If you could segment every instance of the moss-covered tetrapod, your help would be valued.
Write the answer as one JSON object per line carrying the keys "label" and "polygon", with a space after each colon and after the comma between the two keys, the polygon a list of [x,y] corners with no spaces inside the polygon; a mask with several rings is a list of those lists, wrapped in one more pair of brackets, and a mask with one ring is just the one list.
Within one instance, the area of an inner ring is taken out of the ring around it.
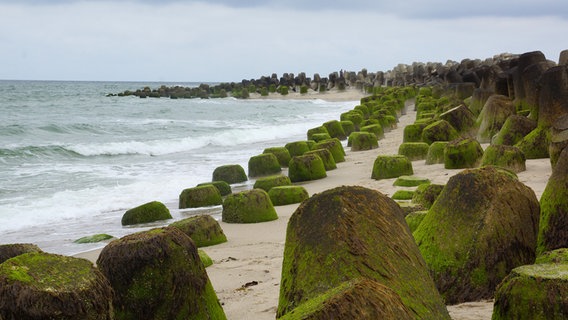
{"label": "moss-covered tetrapod", "polygon": [[516,173],[521,172],[526,170],[526,160],[524,154],[517,147],[505,145],[489,145],[485,150],[482,157],[481,162],[481,166],[489,165],[498,166],[512,171]]}
{"label": "moss-covered tetrapod", "polygon": [[494,167],[485,167],[465,170],[451,177],[420,225],[413,234],[440,292],[445,298],[448,304],[491,298],[496,287],[513,268],[533,262],[535,258],[536,238],[538,230],[539,205],[534,191],[522,183],[510,172]]}
{"label": "moss-covered tetrapod", "polygon": [[225,196],[232,193],[232,190],[230,186],[227,182],[223,181],[215,181],[211,182],[207,182],[198,184],[197,186],[213,185],[214,186],[218,189],[221,196]]}
{"label": "moss-covered tetrapod", "polygon": [[176,227],[192,239],[197,247],[203,247],[210,246],[226,242],[227,239],[222,229],[217,221],[209,215],[200,215],[180,220],[169,225],[172,227]]}
{"label": "moss-covered tetrapod", "polygon": [[372,133],[368,132],[353,132],[349,135],[348,142],[348,146],[350,146],[352,151],[363,151],[378,148],[378,141],[376,135]]}
{"label": "moss-covered tetrapod", "polygon": [[337,167],[335,160],[335,159],[331,153],[328,149],[320,148],[305,153],[304,155],[307,155],[314,154],[320,157],[323,161],[325,170],[328,171],[336,169]]}
{"label": "moss-covered tetrapod", "polygon": [[422,134],[422,141],[431,144],[436,141],[450,141],[456,139],[459,135],[456,129],[452,126],[447,121],[443,120],[439,120],[435,122],[430,124],[423,129]]}
{"label": "moss-covered tetrapod", "polygon": [[247,181],[248,179],[243,167],[237,164],[231,164],[229,165],[225,165],[215,168],[213,172],[212,181],[224,181],[229,184],[233,184]]}
{"label": "moss-covered tetrapod", "polygon": [[248,162],[248,172],[250,177],[256,177],[269,175],[274,174],[281,172],[281,167],[277,158],[274,154],[270,153],[262,153],[264,154],[257,155],[250,158]]}
{"label": "moss-covered tetrapod", "polygon": [[0,319],[70,319],[109,320],[114,319],[112,301],[112,289],[107,279],[88,260],[40,252],[29,252],[9,259],[0,265]]}
{"label": "moss-covered tetrapod", "polygon": [[321,148],[329,150],[333,156],[335,163],[345,162],[345,152],[341,143],[337,138],[333,138],[335,139],[330,139],[321,141],[315,144],[312,149],[314,150],[317,149],[321,149]]}
{"label": "moss-covered tetrapod", "polygon": [[448,141],[434,141],[430,146],[427,153],[426,158],[425,164],[429,165],[436,164],[443,164],[444,162],[444,150],[446,146],[448,143]]}
{"label": "moss-covered tetrapod", "polygon": [[444,167],[447,169],[454,169],[473,168],[479,166],[483,153],[483,149],[477,140],[469,138],[461,138],[449,142],[444,149]]}
{"label": "moss-covered tetrapod", "polygon": [[322,192],[303,202],[293,214],[288,223],[284,253],[278,310],[277,317],[283,316],[304,303],[350,280],[366,277],[390,288],[399,295],[404,305],[412,312],[412,316],[417,319],[450,319],[441,298],[428,274],[426,266],[411,235],[400,208],[393,200],[375,190],[354,186],[352,187],[340,187]]}
{"label": "moss-covered tetrapod", "polygon": [[271,153],[275,155],[281,167],[287,167],[289,162],[291,158],[290,153],[286,147],[272,147],[264,149],[263,153]]}
{"label": "moss-covered tetrapod", "polygon": [[309,194],[305,188],[301,186],[279,186],[271,189],[268,193],[273,205],[278,206],[286,205],[295,203],[299,203],[309,198]]}
{"label": "moss-covered tetrapod", "polygon": [[318,155],[314,154],[309,154],[307,155],[297,156],[292,158],[289,164],[289,169],[288,174],[292,182],[297,182],[314,180],[321,179],[327,177],[327,175],[323,161]]}
{"label": "moss-covered tetrapod", "polygon": [[426,159],[428,152],[430,146],[426,143],[422,142],[405,142],[399,145],[398,154],[406,156],[410,161],[422,160]]}
{"label": "moss-covered tetrapod", "polygon": [[263,177],[256,180],[254,185],[253,188],[260,189],[265,190],[263,191],[269,192],[270,189],[277,186],[285,186],[293,184],[288,176],[280,175],[275,175],[273,176]]}
{"label": "moss-covered tetrapod", "polygon": [[152,222],[161,220],[172,219],[169,209],[162,203],[157,201],[153,201],[128,210],[124,214],[121,221],[122,225],[129,225]]}
{"label": "moss-covered tetrapod", "polygon": [[108,244],[102,251],[97,261],[98,267],[110,282],[115,294],[113,302],[116,319],[226,319],[225,315],[198,254],[197,248],[191,239],[177,228],[160,228],[129,235]]}
{"label": "moss-covered tetrapod", "polygon": [[221,205],[222,203],[222,197],[220,192],[218,188],[211,184],[184,189],[179,196],[179,209],[192,208]]}
{"label": "moss-covered tetrapod", "polygon": [[268,194],[263,189],[252,189],[233,194],[228,196],[223,203],[222,221],[228,223],[255,223],[276,220],[278,217]]}
{"label": "moss-covered tetrapod", "polygon": [[396,178],[403,175],[412,175],[413,173],[412,163],[406,156],[400,155],[378,155],[374,162],[371,178],[378,180],[383,179]]}

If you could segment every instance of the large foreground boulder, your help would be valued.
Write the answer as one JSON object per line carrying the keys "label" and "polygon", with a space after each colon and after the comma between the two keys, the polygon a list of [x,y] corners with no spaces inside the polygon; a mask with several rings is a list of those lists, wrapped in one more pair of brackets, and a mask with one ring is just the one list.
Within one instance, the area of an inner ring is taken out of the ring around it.
{"label": "large foreground boulder", "polygon": [[39,252],[30,252],[9,259],[0,265],[0,319],[68,319],[109,320],[114,319],[112,301],[112,289],[107,279],[87,260]]}
{"label": "large foreground boulder", "polygon": [[279,303],[277,317],[282,317],[305,302],[341,285],[346,281],[364,277],[372,279],[396,292],[415,319],[450,319],[446,309],[429,275],[425,264],[405,222],[402,210],[393,200],[376,191],[360,187],[338,187],[313,196],[302,203],[289,220],[285,245]]}
{"label": "large foreground boulder", "polygon": [[540,206],[541,210],[537,252],[540,254],[549,251],[560,248],[568,248],[568,147],[562,151],[554,169],[548,181],[540,200]]}
{"label": "large foreground boulder", "polygon": [[209,215],[200,215],[181,220],[170,224],[171,227],[175,227],[179,229],[193,240],[195,245],[198,247],[204,247],[218,244],[226,242],[227,239],[222,229],[217,221]]}
{"label": "large foreground boulder", "polygon": [[347,281],[336,287],[306,302],[279,319],[284,320],[300,319],[309,320],[350,319],[366,320],[387,319],[395,319],[399,320],[414,319],[411,311],[406,307],[398,294],[391,289],[373,280],[366,278],[361,278],[351,281]]}
{"label": "large foreground boulder", "polygon": [[124,214],[121,221],[122,225],[129,225],[152,222],[161,220],[172,219],[169,209],[162,203],[157,201],[153,201],[128,210]]}
{"label": "large foreground boulder", "polygon": [[243,191],[229,195],[225,200],[223,204],[222,219],[223,222],[232,223],[255,223],[276,220],[278,217],[273,205],[267,192],[261,189],[252,189]]}
{"label": "large foreground boulder", "polygon": [[102,251],[97,261],[99,268],[109,281],[115,293],[113,305],[117,319],[226,319],[225,315],[198,254],[197,248],[191,239],[177,228],[160,228],[129,235],[108,244]]}
{"label": "large foreground boulder", "polygon": [[493,167],[465,170],[450,178],[443,190],[414,234],[417,243],[438,288],[448,304],[491,298],[496,287],[507,274],[515,267],[533,262],[535,258],[536,240],[538,230],[539,208],[538,201],[533,191],[522,183],[510,172]]}

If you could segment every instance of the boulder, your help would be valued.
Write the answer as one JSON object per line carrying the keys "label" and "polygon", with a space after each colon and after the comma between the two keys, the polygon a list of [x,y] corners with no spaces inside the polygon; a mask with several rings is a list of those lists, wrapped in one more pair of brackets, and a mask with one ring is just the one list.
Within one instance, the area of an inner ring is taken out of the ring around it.
{"label": "boulder", "polygon": [[270,175],[275,174],[281,172],[281,168],[279,162],[277,158],[274,154],[270,153],[262,153],[264,154],[257,155],[250,158],[248,162],[248,173],[250,177],[256,177]]}
{"label": "boulder", "polygon": [[534,159],[549,158],[549,146],[551,142],[551,133],[550,128],[537,127],[516,144],[514,145],[521,150],[527,159]]}
{"label": "boulder", "polygon": [[459,135],[457,131],[451,124],[444,120],[439,120],[435,122],[428,125],[423,129],[422,134],[422,141],[427,142],[425,143],[431,144],[436,141],[450,141],[455,139],[459,137]]}
{"label": "boulder", "polygon": [[568,264],[564,263],[546,263],[521,266],[512,270],[499,286],[495,294],[495,299],[492,320],[498,320],[504,319],[535,320],[564,319],[568,318]]}
{"label": "boulder", "polygon": [[291,158],[302,155],[306,152],[310,151],[310,147],[308,145],[307,141],[293,141],[295,142],[290,142],[285,145],[285,147],[289,152]]}
{"label": "boulder", "polygon": [[275,155],[281,167],[288,167],[288,164],[291,158],[291,157],[290,153],[286,147],[272,147],[264,149],[263,153],[271,153]]}
{"label": "boulder", "polygon": [[478,166],[480,162],[484,152],[481,146],[477,140],[469,138],[461,138],[449,142],[444,149],[444,167],[447,169],[452,169],[473,168]]}
{"label": "boulder", "polygon": [[281,206],[295,203],[299,203],[309,198],[309,194],[305,188],[301,186],[279,186],[277,187],[271,188],[268,194],[274,206]]}
{"label": "boulder", "polygon": [[221,195],[221,196],[225,196],[232,193],[232,190],[230,186],[227,182],[223,181],[215,181],[211,182],[201,183],[197,185],[198,187],[201,186],[212,185],[216,187]]}
{"label": "boulder", "polygon": [[518,115],[510,115],[507,119],[503,125],[500,130],[492,139],[491,144],[498,145],[514,145],[523,139],[527,135],[537,127],[537,122],[526,117]]}
{"label": "boulder", "polygon": [[270,221],[279,219],[268,194],[263,189],[252,189],[233,194],[228,196],[223,203],[222,221],[228,223],[256,223]]}
{"label": "boulder", "polygon": [[430,145],[424,142],[404,142],[399,145],[398,154],[406,156],[410,161],[422,160],[426,159]]}
{"label": "boulder", "polygon": [[540,199],[540,210],[541,210],[537,252],[539,254],[560,248],[568,248],[568,149],[564,149],[561,154],[555,167],[549,179]]}
{"label": "boulder", "polygon": [[174,222],[169,226],[177,228],[191,238],[197,247],[205,247],[227,242],[227,239],[222,229],[217,221],[209,215],[199,215]]}
{"label": "boulder", "polygon": [[481,166],[485,166],[489,165],[498,166],[516,173],[518,173],[526,170],[526,160],[524,154],[517,147],[504,145],[491,145],[486,148],[483,154],[481,161]]}
{"label": "boulder", "polygon": [[328,171],[336,169],[337,167],[334,156],[331,154],[330,150],[322,148],[319,148],[305,153],[304,155],[309,155],[314,154],[318,156],[322,159],[324,166],[325,170]]}
{"label": "boulder", "polygon": [[500,131],[508,117],[515,114],[516,110],[511,99],[505,96],[499,95],[493,95],[488,99],[481,112],[477,120],[477,126],[479,127],[477,135],[477,139],[482,143],[486,143],[490,142],[492,137]]}
{"label": "boulder", "polygon": [[96,243],[109,240],[114,239],[114,237],[110,235],[106,234],[94,234],[96,235],[86,236],[78,239],[74,241],[74,243],[81,244],[92,243]]}
{"label": "boulder", "polygon": [[283,186],[290,185],[292,184],[290,179],[288,176],[280,175],[273,175],[275,176],[270,176],[257,179],[254,184],[253,188],[257,189],[261,189],[267,192],[272,188],[278,186]]}
{"label": "boulder", "polygon": [[350,146],[352,151],[363,151],[378,148],[378,142],[377,137],[375,134],[368,132],[352,132],[349,136],[348,142],[348,146]]}
{"label": "boulder", "polygon": [[332,138],[336,138],[340,140],[345,140],[347,137],[343,129],[343,128],[338,120],[332,120],[324,123],[323,124],[323,125],[327,130],[329,134]]}
{"label": "boulder", "polygon": [[113,305],[117,319],[226,319],[225,315],[198,254],[197,248],[191,239],[177,228],[159,228],[132,234],[111,242],[102,250],[97,261],[98,267],[110,282],[114,292]]}
{"label": "boulder", "polygon": [[377,319],[414,319],[412,312],[406,307],[398,294],[391,289],[371,279],[365,278],[360,278],[353,280],[344,282],[340,285],[327,291],[316,297],[304,303],[279,319],[284,320],[300,319],[309,320],[346,319],[374,320]]}
{"label": "boulder", "polygon": [[157,201],[153,201],[128,210],[124,214],[121,221],[122,225],[129,225],[152,222],[162,220],[172,219],[169,209],[162,203]]}
{"label": "boulder", "polygon": [[440,114],[439,118],[446,121],[456,129],[460,134],[471,135],[475,133],[475,129],[476,116],[464,105],[462,104],[457,107],[455,107],[441,114]]}
{"label": "boulder", "polygon": [[113,294],[111,287],[107,279],[88,260],[40,252],[29,252],[13,257],[0,264],[0,319],[76,319],[109,320],[114,319],[112,300]]}
{"label": "boulder", "polygon": [[539,108],[538,115],[538,125],[544,127],[548,127],[552,126],[556,119],[568,113],[568,65],[563,65],[561,66],[553,67],[544,72],[540,78],[539,85],[540,87],[538,99],[538,104]]}
{"label": "boulder", "polygon": [[396,178],[405,175],[413,175],[412,163],[406,156],[400,155],[380,155],[375,159],[373,167],[371,178],[377,180],[383,179]]}
{"label": "boulder", "polygon": [[9,259],[25,253],[36,252],[43,252],[37,245],[29,243],[17,243],[15,244],[6,244],[0,245],[0,264]]}
{"label": "boulder", "polygon": [[414,195],[412,199],[412,203],[418,204],[422,206],[427,209],[430,209],[442,191],[445,185],[435,184],[421,184],[415,189]]}
{"label": "boulder", "polygon": [[533,262],[535,258],[536,238],[538,231],[539,207],[538,201],[532,189],[520,182],[513,173],[493,167],[465,170],[451,177],[424,219],[413,234],[438,288],[448,305],[491,298],[497,285],[513,268]]}
{"label": "boulder", "polygon": [[335,139],[332,139],[321,141],[317,143],[313,146],[312,150],[319,149],[323,148],[329,150],[333,156],[334,159],[336,163],[344,162],[345,160],[345,152],[341,143],[337,138],[333,138]]}
{"label": "boulder", "polygon": [[248,178],[244,170],[241,165],[235,164],[225,165],[218,167],[214,169],[213,174],[212,181],[224,181],[229,184],[233,184],[247,181]]}
{"label": "boulder", "polygon": [[309,155],[297,156],[293,157],[289,163],[289,167],[288,174],[292,182],[297,182],[314,180],[321,179],[327,177],[327,175],[323,161],[320,157],[314,154],[307,154]]}
{"label": "boulder", "polygon": [[426,158],[425,164],[427,165],[438,164],[443,164],[444,162],[444,150],[448,143],[448,141],[434,141],[430,146],[427,153]]}
{"label": "boulder", "polygon": [[393,200],[377,191],[356,186],[350,187],[344,186],[322,192],[313,196],[301,204],[291,217],[288,224],[285,245],[277,317],[282,317],[306,302],[342,285],[346,281],[362,278],[369,278],[391,289],[399,295],[404,304],[411,312],[412,318],[450,319],[445,306],[429,276],[428,271],[404,220],[402,210]]}
{"label": "boulder", "polygon": [[217,188],[211,184],[184,189],[179,196],[179,209],[192,208],[221,205],[222,203],[222,198],[221,194]]}

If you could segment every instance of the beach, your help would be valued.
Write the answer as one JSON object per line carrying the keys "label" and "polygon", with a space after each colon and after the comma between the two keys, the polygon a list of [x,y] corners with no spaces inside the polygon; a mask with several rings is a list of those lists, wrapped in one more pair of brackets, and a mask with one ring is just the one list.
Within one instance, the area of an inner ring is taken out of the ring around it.
{"label": "beach", "polygon": [[[219,222],[229,242],[218,245],[202,248],[214,261],[213,265],[207,268],[207,272],[228,319],[274,319],[277,309],[284,247],[288,220],[299,204],[275,207],[280,218],[274,221],[255,224],[231,224]],[[386,138],[379,140],[379,148],[373,150],[353,152],[344,144],[347,161],[337,164],[337,169],[329,171],[324,179],[301,183],[311,196],[317,193],[343,185],[357,185],[377,190],[385,195],[390,196],[401,187],[393,187],[394,179],[374,180],[370,178],[374,159],[381,154],[398,154],[398,146],[402,143],[404,126],[414,123],[416,115],[413,105],[409,104],[400,118],[396,128],[384,134]],[[518,174],[519,180],[530,187],[539,199],[545,187],[551,172],[549,159],[526,160],[527,170]],[[492,301],[481,301],[447,307],[453,319],[490,319],[493,305]],[[412,163],[415,176],[427,178],[433,183],[445,184],[449,178],[462,170],[446,170],[443,164],[426,165],[424,159]],[[342,101],[352,101],[362,98],[361,92],[351,90],[348,94],[339,92],[320,94],[314,93],[308,97],[294,94],[277,98],[290,99],[303,98]],[[100,249],[75,255],[95,262]]]}

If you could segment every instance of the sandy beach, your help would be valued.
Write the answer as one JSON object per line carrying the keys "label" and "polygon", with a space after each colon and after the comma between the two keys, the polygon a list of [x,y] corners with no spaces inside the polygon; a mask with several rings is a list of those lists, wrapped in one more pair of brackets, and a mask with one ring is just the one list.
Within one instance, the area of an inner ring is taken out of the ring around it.
{"label": "sandy beach", "polygon": [[[219,222],[228,239],[226,243],[202,249],[216,262],[206,270],[228,317],[228,319],[274,319],[278,303],[279,289],[287,223],[290,217],[299,205],[276,206],[279,219],[274,221],[256,224],[232,224]],[[405,114],[400,117],[397,128],[385,134],[385,138],[379,141],[379,148],[367,151],[353,152],[346,146],[346,161],[337,164],[337,169],[328,172],[328,178],[302,183],[311,195],[342,185],[358,185],[378,190],[382,193],[391,196],[399,187],[392,186],[394,179],[376,180],[371,179],[371,170],[376,156],[380,154],[398,154],[398,148],[402,141],[404,127],[414,122],[416,114],[413,110],[413,106],[409,106]],[[519,180],[533,189],[539,200],[551,172],[549,159],[526,160],[527,170],[518,174]],[[447,307],[453,319],[490,319],[493,305],[492,301],[481,301]],[[425,165],[425,160],[413,161],[414,175],[430,179],[432,183],[445,184],[451,176],[462,170],[445,170],[443,164]],[[283,98],[288,99],[302,98],[341,101],[352,101],[360,99],[363,95],[360,91],[350,90],[346,92],[332,92],[321,94],[300,95],[295,93]],[[77,256],[95,261],[100,251],[90,251]],[[273,95],[267,98],[282,98]]]}

